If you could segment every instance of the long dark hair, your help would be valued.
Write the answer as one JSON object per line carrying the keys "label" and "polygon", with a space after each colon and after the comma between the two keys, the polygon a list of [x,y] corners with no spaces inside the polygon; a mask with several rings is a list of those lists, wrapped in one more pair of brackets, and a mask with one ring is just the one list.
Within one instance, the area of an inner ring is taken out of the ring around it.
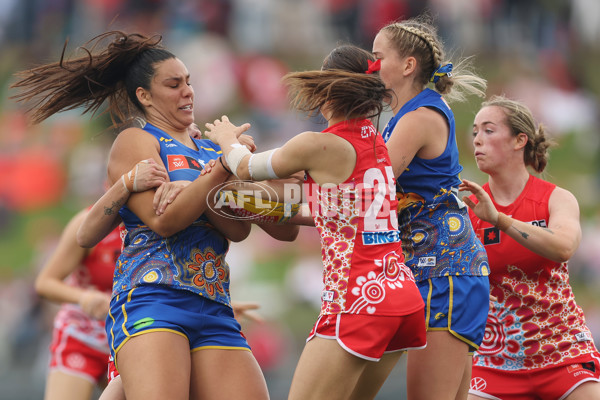
{"label": "long dark hair", "polygon": [[93,116],[107,99],[108,111],[115,126],[131,119],[136,113],[144,115],[144,109],[137,100],[136,91],[139,86],[148,90],[155,71],[156,63],[176,57],[161,46],[162,37],[158,35],[147,37],[137,33],[129,34],[119,31],[110,31],[96,36],[79,48],[85,55],[70,59],[65,58],[68,39],[65,43],[59,61],[39,66],[16,73],[18,80],[10,87],[21,91],[10,98],[28,105],[27,111],[33,123],[39,123],[56,113],[85,106],[83,113],[91,112]]}

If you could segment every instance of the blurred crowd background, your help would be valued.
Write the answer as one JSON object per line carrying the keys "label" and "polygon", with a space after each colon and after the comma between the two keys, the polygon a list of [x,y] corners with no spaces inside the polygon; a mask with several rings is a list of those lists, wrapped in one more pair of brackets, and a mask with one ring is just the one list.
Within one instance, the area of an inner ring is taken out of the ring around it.
{"label": "blurred crowd background", "polygon": [[[22,109],[10,98],[14,72],[44,62],[57,60],[68,38],[66,54],[75,54],[77,47],[108,29],[162,35],[165,45],[188,65],[195,91],[195,109],[198,126],[226,114],[236,123],[252,122],[251,132],[260,150],[270,148],[307,129],[323,130],[322,122],[291,111],[279,79],[288,71],[320,68],[323,58],[336,45],[347,41],[370,49],[376,31],[387,22],[427,12],[433,17],[452,59],[473,55],[477,72],[488,80],[488,95],[503,94],[525,101],[559,144],[551,153],[549,166],[543,177],[573,192],[581,203],[583,239],[580,249],[570,264],[571,282],[598,345],[600,341],[600,227],[599,188],[600,4],[597,0],[121,0],[0,0],[0,309],[0,400],[42,399],[54,305],[39,299],[33,290],[32,281],[54,247],[66,221],[80,209],[93,203],[103,192],[108,151],[117,132],[107,128],[111,120],[105,115],[81,116],[81,109],[62,113],[37,126],[29,126]],[[321,266],[318,236],[314,229],[304,227],[295,243],[276,242],[256,229],[245,242],[233,244],[228,259],[232,272],[232,295],[235,300],[260,302],[264,323],[245,322],[244,329],[267,378],[273,400],[285,398],[295,364],[311,326],[317,316],[321,285]],[[486,180],[473,163],[470,125],[482,99],[475,98],[454,106],[464,176],[482,183]],[[401,361],[377,399],[401,399],[403,395],[404,366]],[[388,111],[379,122],[381,129],[391,115]]]}

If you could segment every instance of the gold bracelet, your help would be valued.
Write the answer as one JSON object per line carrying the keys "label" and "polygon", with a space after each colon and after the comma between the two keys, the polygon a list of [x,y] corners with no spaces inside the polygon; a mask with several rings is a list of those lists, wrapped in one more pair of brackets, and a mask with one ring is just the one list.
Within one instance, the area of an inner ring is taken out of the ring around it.
{"label": "gold bracelet", "polygon": [[505,214],[499,211],[498,215],[498,219],[495,225],[495,227],[496,227],[502,231],[506,232],[512,225],[513,223],[513,219]]}

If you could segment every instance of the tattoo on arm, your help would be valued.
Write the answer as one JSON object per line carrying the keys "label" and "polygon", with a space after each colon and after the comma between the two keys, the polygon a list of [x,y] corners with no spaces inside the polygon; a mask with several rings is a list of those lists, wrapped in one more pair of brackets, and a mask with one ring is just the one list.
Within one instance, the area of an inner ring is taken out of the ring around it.
{"label": "tattoo on arm", "polygon": [[408,165],[407,158],[406,156],[403,156],[402,159],[400,166],[400,173],[401,173],[405,171]]}
{"label": "tattoo on arm", "polygon": [[513,225],[512,227],[519,232],[519,233],[524,239],[528,239],[529,236],[531,236],[527,233],[518,229]]}
{"label": "tattoo on arm", "polygon": [[117,201],[112,203],[111,207],[108,207],[104,206],[104,215],[108,215],[106,216],[112,215],[119,210],[122,204],[122,202],[121,201]]}

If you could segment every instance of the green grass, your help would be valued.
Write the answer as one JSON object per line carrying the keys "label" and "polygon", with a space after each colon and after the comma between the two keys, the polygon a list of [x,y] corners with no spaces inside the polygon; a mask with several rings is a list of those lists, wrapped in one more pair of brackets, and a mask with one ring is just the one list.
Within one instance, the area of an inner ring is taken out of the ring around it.
{"label": "green grass", "polygon": [[78,211],[71,206],[62,203],[54,207],[27,213],[14,213],[8,214],[7,225],[3,227],[0,233],[0,280],[30,273],[40,268],[44,261],[44,257],[56,242],[63,228],[73,215]]}

